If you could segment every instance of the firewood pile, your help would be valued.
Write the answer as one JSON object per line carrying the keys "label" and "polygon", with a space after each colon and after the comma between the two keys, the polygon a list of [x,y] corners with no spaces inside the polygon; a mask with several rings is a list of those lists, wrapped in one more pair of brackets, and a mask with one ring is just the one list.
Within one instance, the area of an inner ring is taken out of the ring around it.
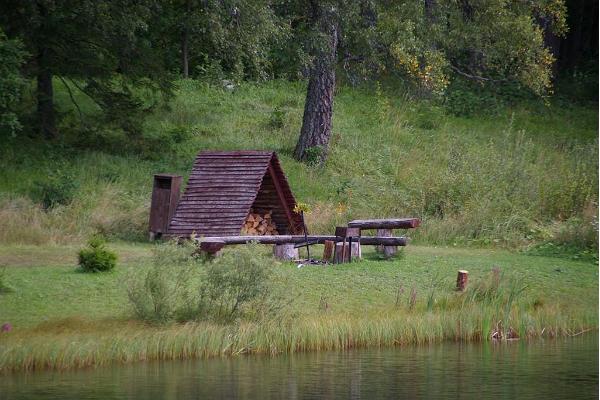
{"label": "firewood pile", "polygon": [[263,215],[251,211],[248,216],[242,228],[242,235],[278,235],[278,233],[276,225],[272,219],[272,211],[269,211]]}

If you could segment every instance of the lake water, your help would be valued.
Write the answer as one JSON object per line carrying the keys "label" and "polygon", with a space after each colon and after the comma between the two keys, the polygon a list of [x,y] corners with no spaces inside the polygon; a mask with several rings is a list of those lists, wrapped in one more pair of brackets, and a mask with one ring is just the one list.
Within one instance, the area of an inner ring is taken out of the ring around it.
{"label": "lake water", "polygon": [[342,352],[325,352],[272,357],[252,356],[224,359],[146,363],[66,372],[45,372],[0,376],[0,399],[207,399],[486,399],[598,399],[598,334],[588,334],[571,338],[503,343],[477,344],[448,343],[387,349],[371,349]]}

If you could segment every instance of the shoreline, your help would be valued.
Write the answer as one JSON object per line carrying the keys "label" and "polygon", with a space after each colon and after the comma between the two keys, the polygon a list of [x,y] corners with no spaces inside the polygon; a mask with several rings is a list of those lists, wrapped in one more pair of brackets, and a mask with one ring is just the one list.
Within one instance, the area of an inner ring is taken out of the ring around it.
{"label": "shoreline", "polygon": [[[137,323],[130,324],[119,331],[77,333],[73,331],[60,333],[15,335],[4,334],[0,343],[0,375],[6,375],[42,371],[73,370],[150,361],[205,359],[246,355],[276,355],[320,351],[342,351],[361,348],[387,348],[445,342],[487,342],[498,343],[512,341],[516,339],[491,339],[490,335],[482,336],[481,326],[467,316],[457,319],[458,315],[452,312],[444,315],[429,314],[389,316],[372,319],[348,319],[335,316],[326,316],[316,319],[304,319],[295,323],[276,324],[242,323],[236,326],[205,323],[175,324],[161,327],[151,326],[142,327]],[[598,331],[598,326],[585,325],[583,320],[570,319],[569,324],[565,324],[565,316],[554,316],[554,324],[550,323],[551,315],[541,313],[537,319],[530,319],[525,333],[518,332],[520,340],[571,337]]]}

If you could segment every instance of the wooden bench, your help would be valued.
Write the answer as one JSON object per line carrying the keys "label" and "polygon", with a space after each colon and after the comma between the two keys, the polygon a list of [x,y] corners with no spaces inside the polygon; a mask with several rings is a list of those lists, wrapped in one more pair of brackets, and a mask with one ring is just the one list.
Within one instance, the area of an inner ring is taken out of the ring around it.
{"label": "wooden bench", "polygon": [[[419,227],[421,222],[419,218],[394,218],[392,219],[380,219],[358,220],[354,220],[348,223],[348,228],[356,228],[360,230],[367,229],[377,229],[377,237],[393,237],[393,229],[413,229]],[[381,252],[387,257],[391,257],[397,253],[397,246],[379,245],[377,250]]]}

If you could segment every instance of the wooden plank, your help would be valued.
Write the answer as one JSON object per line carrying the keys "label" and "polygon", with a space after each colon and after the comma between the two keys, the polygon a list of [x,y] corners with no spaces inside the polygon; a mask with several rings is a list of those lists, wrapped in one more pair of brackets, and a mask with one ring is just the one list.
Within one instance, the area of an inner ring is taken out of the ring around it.
{"label": "wooden plank", "polygon": [[416,218],[404,218],[400,219],[396,218],[394,219],[381,219],[359,220],[355,220],[348,223],[348,227],[351,227],[363,229],[406,229],[417,228],[420,224],[420,219]]}
{"label": "wooden plank", "polygon": [[271,179],[272,180],[280,200],[280,202],[284,210],[288,220],[288,224],[293,227],[294,225],[294,219],[292,215],[292,209],[291,211],[285,197],[279,181],[274,170],[273,166],[269,163],[268,169]]}
{"label": "wooden plank", "polygon": [[[297,243],[305,242],[305,235],[275,235],[253,236],[243,236],[207,236],[198,240],[213,240],[224,241],[227,245],[244,244],[253,241],[257,241],[263,244],[274,244]],[[364,245],[376,245],[380,244],[394,246],[407,246],[407,238],[403,237],[373,237],[365,236],[360,238],[360,243]],[[308,235],[307,239],[321,244],[326,241],[341,242],[342,238],[331,235]]]}

